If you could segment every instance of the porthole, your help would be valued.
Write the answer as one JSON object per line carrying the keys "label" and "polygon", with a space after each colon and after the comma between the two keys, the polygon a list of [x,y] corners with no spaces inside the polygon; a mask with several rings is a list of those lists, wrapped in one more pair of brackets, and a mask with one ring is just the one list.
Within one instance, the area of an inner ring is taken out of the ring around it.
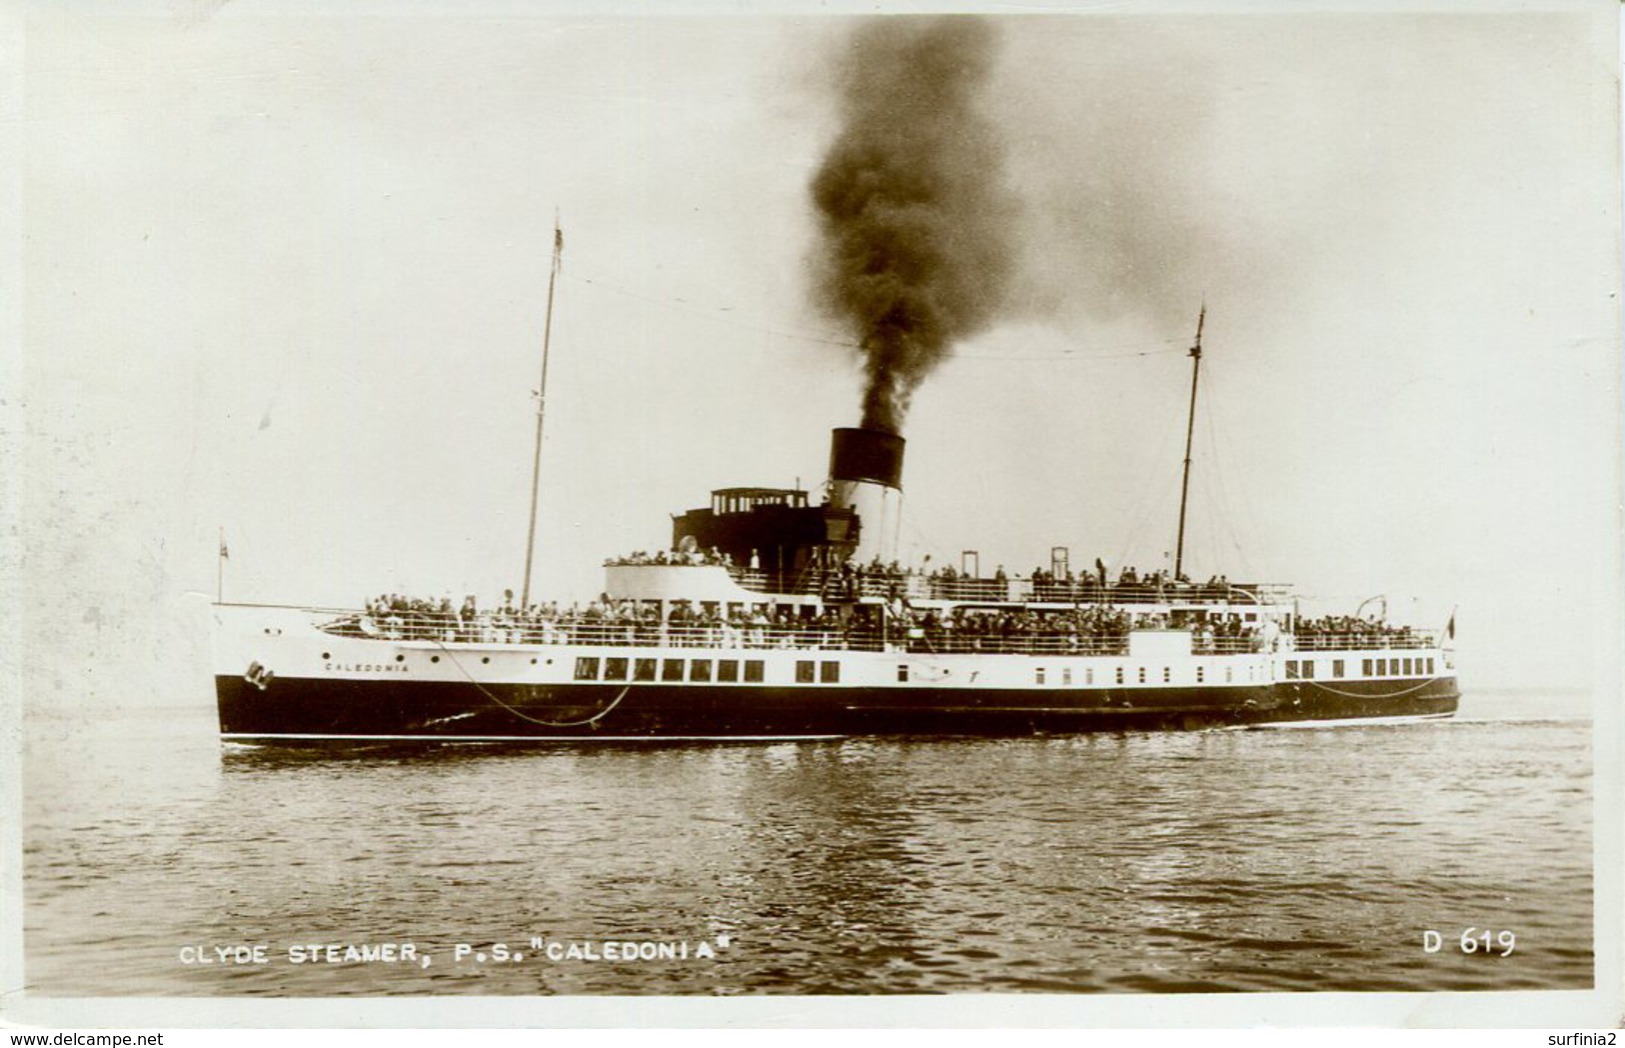
{"label": "porthole", "polygon": [[440,656],[434,654],[431,658],[431,663],[438,663],[440,660]]}
{"label": "porthole", "polygon": [[399,663],[404,661],[404,654],[396,654],[396,661]]}
{"label": "porthole", "polygon": [[486,656],[481,659],[482,664],[489,664],[490,660],[489,656]]}
{"label": "porthole", "polygon": [[535,665],[536,665],[538,660],[534,657],[530,659],[530,664]]}
{"label": "porthole", "polygon": [[322,655],[323,660],[330,660],[332,655],[328,652],[323,652]]}

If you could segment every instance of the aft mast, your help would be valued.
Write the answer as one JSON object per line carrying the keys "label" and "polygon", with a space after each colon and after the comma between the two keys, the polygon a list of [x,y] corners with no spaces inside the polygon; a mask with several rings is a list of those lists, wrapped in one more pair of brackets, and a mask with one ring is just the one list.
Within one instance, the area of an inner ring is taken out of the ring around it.
{"label": "aft mast", "polygon": [[1196,401],[1198,376],[1201,358],[1201,338],[1205,317],[1205,302],[1200,311],[1194,344],[1188,354],[1193,360],[1192,380],[1186,444],[1183,468],[1183,475],[1174,571],[1175,581],[1183,579],[1182,566],[1183,541],[1185,529]]}
{"label": "aft mast", "polygon": [[545,320],[540,382],[536,395],[537,406],[535,440],[526,555],[520,605],[521,610],[529,607],[529,594],[533,563],[539,484],[540,466],[542,450],[551,326],[556,281],[560,268],[563,243],[562,232],[556,216]]}

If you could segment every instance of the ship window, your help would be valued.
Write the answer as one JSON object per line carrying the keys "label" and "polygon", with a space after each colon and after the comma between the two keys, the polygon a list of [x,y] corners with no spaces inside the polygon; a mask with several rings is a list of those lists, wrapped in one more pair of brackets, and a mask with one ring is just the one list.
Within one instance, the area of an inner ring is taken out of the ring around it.
{"label": "ship window", "polygon": [[1315,675],[1315,664],[1314,660],[1303,660],[1300,669],[1300,676],[1304,679],[1313,679]]}
{"label": "ship window", "polygon": [[1403,673],[1408,676],[1412,674],[1413,670],[1413,661],[1410,657],[1403,659]]}
{"label": "ship window", "polygon": [[684,674],[684,662],[680,659],[663,659],[661,679],[668,682],[675,681],[682,681]]}
{"label": "ship window", "polygon": [[1120,666],[1116,668],[1115,675],[1116,683],[1120,685],[1124,683],[1125,677],[1124,668]]}
{"label": "ship window", "polygon": [[1299,665],[1297,660],[1287,660],[1285,663],[1285,679],[1297,679],[1299,676]]}
{"label": "ship window", "polygon": [[1434,674],[1434,659],[1430,657],[1426,659],[1426,668],[1425,672],[1430,676]]}
{"label": "ship window", "polygon": [[1073,683],[1072,678],[1072,668],[1063,668],[1062,673],[1062,684],[1069,686]]}
{"label": "ship window", "polygon": [[578,657],[575,666],[575,680],[597,680],[599,673],[599,659],[592,657]]}
{"label": "ship window", "polygon": [[1037,667],[1035,670],[1035,683],[1039,685],[1045,684],[1045,680],[1046,672],[1044,667]]}
{"label": "ship window", "polygon": [[1371,676],[1373,671],[1371,659],[1364,659],[1362,662],[1362,675],[1367,677]]}
{"label": "ship window", "polygon": [[629,661],[625,658],[607,658],[604,664],[604,680],[625,680],[627,675]]}
{"label": "ship window", "polygon": [[1225,668],[1225,679],[1226,683],[1231,683],[1233,680],[1233,668],[1227,665]]}
{"label": "ship window", "polygon": [[761,683],[764,678],[764,662],[760,660],[746,660],[744,668],[744,680],[748,682]]}
{"label": "ship window", "polygon": [[838,683],[840,678],[840,663],[836,661],[823,661],[820,665],[820,679],[822,683]]}
{"label": "ship window", "polygon": [[897,680],[900,682],[907,682],[909,679],[909,668],[907,664],[899,664],[897,668]]}
{"label": "ship window", "polygon": [[711,662],[707,660],[691,660],[689,668],[689,680],[696,682],[709,682],[711,678]]}
{"label": "ship window", "polygon": [[1146,670],[1144,666],[1138,667],[1138,682],[1142,684],[1146,683]]}
{"label": "ship window", "polygon": [[1163,682],[1168,684],[1171,680],[1171,669],[1165,666],[1163,669]]}
{"label": "ship window", "polygon": [[1199,683],[1203,683],[1205,678],[1205,672],[1204,667],[1200,665],[1196,667],[1196,681]]}
{"label": "ship window", "polygon": [[815,679],[815,662],[808,660],[802,660],[796,662],[796,679],[797,683],[813,683]]}
{"label": "ship window", "polygon": [[641,681],[651,681],[655,679],[656,660],[651,658],[639,658],[634,661],[634,679]]}
{"label": "ship window", "polygon": [[1085,683],[1088,685],[1094,685],[1094,675],[1092,666],[1085,669]]}
{"label": "ship window", "polygon": [[1338,659],[1332,660],[1332,676],[1335,678],[1342,678],[1345,673],[1345,664],[1344,660]]}
{"label": "ship window", "polygon": [[730,683],[738,681],[739,664],[737,660],[725,659],[718,662],[716,679],[720,682]]}
{"label": "ship window", "polygon": [[1396,676],[1400,674],[1400,660],[1397,658],[1391,658],[1388,660],[1388,669],[1389,675]]}

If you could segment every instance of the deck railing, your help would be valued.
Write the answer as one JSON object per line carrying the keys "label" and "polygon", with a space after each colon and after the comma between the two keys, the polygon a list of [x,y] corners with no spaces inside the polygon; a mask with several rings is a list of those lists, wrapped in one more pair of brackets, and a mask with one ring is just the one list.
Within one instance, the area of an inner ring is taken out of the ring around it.
{"label": "deck railing", "polygon": [[657,623],[477,624],[470,625],[389,617],[379,621],[363,614],[351,614],[325,623],[319,628],[337,635],[382,640],[426,642],[441,644],[505,644],[664,647],[836,650],[883,650],[889,646],[921,651],[1008,653],[1048,652],[1109,653],[1122,649],[1126,643],[1122,637],[1104,638],[1045,633],[985,636],[901,626],[884,630],[794,627],[775,624],[695,626],[661,625]]}
{"label": "deck railing", "polygon": [[1383,631],[1359,630],[1309,634],[1300,633],[1293,637],[1293,649],[1302,652],[1329,652],[1395,649],[1406,650],[1438,647],[1440,631],[1400,628]]}
{"label": "deck railing", "polygon": [[[776,624],[718,625],[677,625],[654,622],[626,623],[590,622],[542,623],[487,620],[466,624],[417,616],[388,616],[378,620],[364,613],[346,613],[321,624],[320,629],[336,635],[377,640],[476,645],[564,645],[633,647],[890,651],[951,654],[1126,655],[1129,636],[1042,628],[1019,632],[977,632],[951,628],[898,626],[886,629],[795,626]],[[1428,631],[1401,631],[1384,638],[1365,635],[1298,637],[1287,646],[1299,651],[1350,651],[1432,647],[1435,639]],[[1214,636],[1205,633],[1192,635],[1192,655],[1257,653],[1267,644],[1260,636]]]}
{"label": "deck railing", "polygon": [[1103,586],[1091,579],[1075,581],[1039,581],[1026,577],[992,579],[899,574],[844,573],[832,571],[806,571],[799,573],[777,573],[731,568],[729,573],[741,587],[755,592],[794,595],[816,595],[828,601],[901,598],[911,601],[933,600],[980,604],[1037,603],[1070,604],[1267,604],[1283,600],[1288,588],[1279,584],[1251,583],[1243,585],[1194,583],[1112,583]]}

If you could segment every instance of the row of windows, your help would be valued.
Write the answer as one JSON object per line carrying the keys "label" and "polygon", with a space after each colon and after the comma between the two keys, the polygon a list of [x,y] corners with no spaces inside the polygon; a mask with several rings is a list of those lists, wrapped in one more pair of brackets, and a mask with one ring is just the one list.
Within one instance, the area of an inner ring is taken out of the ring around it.
{"label": "row of windows", "polygon": [[1362,668],[1365,676],[1406,676],[1421,675],[1432,676],[1435,672],[1435,660],[1431,657],[1411,657],[1401,658],[1396,657],[1385,659],[1362,659]]}
{"label": "row of windows", "polygon": [[[838,683],[840,678],[839,672],[840,666],[839,662],[831,661],[823,661],[817,665],[818,675],[818,682],[823,683]],[[798,683],[813,683],[815,666],[812,660],[799,660],[796,664],[796,679]]]}
{"label": "row of windows", "polygon": [[[1286,660],[1285,665],[1285,678],[1311,680],[1316,677],[1316,660],[1307,659],[1305,660]],[[1330,673],[1332,678],[1341,678],[1345,676],[1345,659],[1332,659],[1330,667]]]}
{"label": "row of windows", "polygon": [[[1074,684],[1073,670],[1069,667],[1061,668],[1059,683],[1063,686],[1070,686]],[[1095,685],[1095,671],[1093,667],[1084,667],[1081,683],[1088,685]],[[1114,682],[1119,685],[1127,683],[1126,667],[1118,666],[1114,668]],[[1045,685],[1048,678],[1046,667],[1037,667],[1034,672],[1036,685]],[[1136,667],[1136,679],[1139,684],[1148,684],[1148,669],[1144,666]],[[1161,683],[1172,683],[1172,668],[1164,665],[1160,670]],[[1198,665],[1195,669],[1195,682],[1206,683],[1206,666]],[[1225,683],[1234,683],[1234,666],[1225,665],[1223,679]],[[899,680],[907,680],[906,666],[899,666]],[[1256,666],[1249,665],[1247,679],[1255,679]]]}
{"label": "row of windows", "polygon": [[[764,660],[743,660],[743,674],[741,678],[741,660],[670,659],[578,657],[575,669],[575,680],[692,682],[759,683],[764,679]],[[1429,656],[1362,660],[1362,672],[1366,677],[1429,675],[1434,674],[1434,659]],[[834,661],[797,660],[796,683],[840,683],[840,662]],[[1315,680],[1317,659],[1286,660],[1285,679]],[[1345,659],[1331,659],[1329,668],[1332,679],[1345,677]],[[1061,668],[1059,683],[1064,687],[1074,685],[1074,670],[1070,667]],[[1095,685],[1095,667],[1083,668],[1082,684]],[[1045,685],[1049,676],[1045,667],[1035,667],[1035,684]],[[1119,685],[1127,683],[1125,666],[1114,667],[1114,682]],[[910,665],[898,664],[897,681],[910,681]],[[1148,684],[1148,667],[1136,667],[1136,683]],[[1206,666],[1195,667],[1195,682],[1206,683]],[[1171,683],[1171,667],[1162,666],[1160,674],[1161,683]],[[1233,666],[1225,665],[1224,683],[1234,682]],[[1252,679],[1256,667],[1248,666],[1248,678]]]}
{"label": "row of windows", "polygon": [[[743,660],[743,674],[741,678],[741,660],[671,659],[604,657],[577,657],[575,668],[575,680],[648,681],[709,683],[714,681],[721,683],[761,683],[764,679],[764,660]],[[822,683],[839,683],[841,666],[836,661],[823,661],[820,665],[805,659],[796,663],[796,679],[798,683],[812,683],[816,680]]]}
{"label": "row of windows", "polygon": [[[729,683],[741,681],[741,660],[697,660],[611,657],[602,659],[595,657],[578,657],[575,666],[575,680],[636,681],[655,681],[680,682],[686,680],[697,682],[715,681]],[[745,660],[743,666],[743,680],[747,682],[762,682],[764,665],[762,660]]]}
{"label": "row of windows", "polygon": [[[1434,674],[1434,659],[1430,657],[1395,657],[1384,659],[1362,659],[1362,674],[1367,677],[1430,675]],[[1317,659],[1285,661],[1285,679],[1315,680],[1317,672]],[[1332,659],[1330,663],[1330,677],[1342,679],[1345,675],[1345,659]]]}

